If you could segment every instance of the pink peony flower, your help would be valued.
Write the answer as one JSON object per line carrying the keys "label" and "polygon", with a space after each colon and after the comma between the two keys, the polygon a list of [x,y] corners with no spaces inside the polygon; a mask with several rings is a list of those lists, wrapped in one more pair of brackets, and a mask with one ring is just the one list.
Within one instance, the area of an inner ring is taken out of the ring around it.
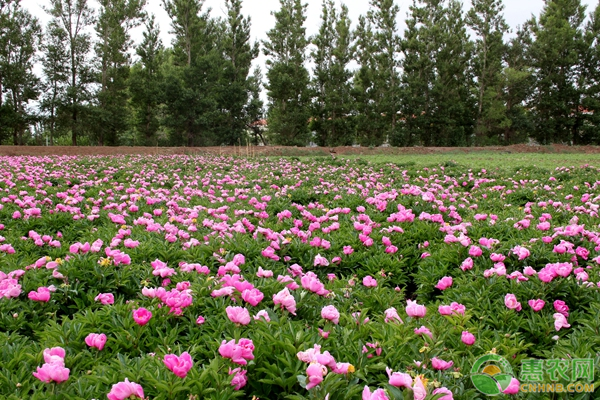
{"label": "pink peony flower", "polygon": [[253,353],[254,347],[252,340],[249,339],[241,338],[237,344],[234,339],[228,342],[223,340],[218,350],[222,357],[231,359],[235,363],[241,365],[246,365],[247,361],[255,359]]}
{"label": "pink peony flower", "polygon": [[181,378],[186,378],[188,371],[193,367],[193,360],[188,352],[184,352],[179,356],[172,354],[165,354],[163,361],[165,366],[177,376]]}
{"label": "pink peony flower", "polygon": [[453,400],[453,395],[451,391],[445,387],[441,387],[441,388],[434,389],[432,393],[434,395],[445,394],[445,396],[439,397],[439,399],[437,400]]}
{"label": "pink peony flower", "polygon": [[460,269],[463,271],[469,270],[473,268],[473,259],[470,257],[466,258],[461,264]]}
{"label": "pink peony flower", "polygon": [[116,384],[113,384],[111,391],[107,394],[108,400],[123,400],[135,397],[143,399],[144,397],[144,392],[142,386],[134,382],[130,382],[126,377],[125,380]]}
{"label": "pink peony flower", "polygon": [[446,361],[436,358],[438,357],[433,357],[431,360],[432,365],[433,369],[438,370],[445,370],[451,368],[453,365],[453,361]]}
{"label": "pink peony flower", "polygon": [[237,324],[244,325],[248,325],[251,320],[249,312],[246,308],[237,306],[233,307],[229,305],[226,309],[227,316],[231,321]]}
{"label": "pink peony flower", "polygon": [[557,312],[562,314],[566,317],[570,316],[569,315],[569,308],[564,301],[560,300],[555,300],[553,304],[554,308]]}
{"label": "pink peony flower", "polygon": [[436,286],[435,286],[437,289],[444,290],[452,286],[453,281],[452,277],[446,276],[439,280]]}
{"label": "pink peony flower", "polygon": [[362,394],[362,400],[389,400],[389,397],[388,397],[383,389],[377,389],[373,392],[371,392],[368,386],[365,386],[363,391]]}
{"label": "pink peony flower", "polygon": [[386,371],[388,375],[389,379],[389,384],[396,387],[402,387],[411,388],[413,383],[412,377],[408,373],[394,372],[388,367],[386,367]]}
{"label": "pink peony flower", "polygon": [[201,325],[205,323],[205,318],[201,315],[197,317],[196,322],[199,325]]}
{"label": "pink peony flower", "polygon": [[399,315],[397,311],[394,307],[390,307],[392,308],[389,308],[384,311],[385,315],[385,317],[384,322],[388,323],[392,321],[397,321],[397,322],[402,324],[403,322]]}
{"label": "pink peony flower", "polygon": [[323,365],[317,362],[315,363],[311,363],[308,367],[306,371],[307,375],[307,381],[306,389],[309,390],[318,385],[323,381],[323,377],[327,374],[327,368]]}
{"label": "pink peony flower", "polygon": [[106,335],[102,333],[103,334],[90,333],[85,339],[85,343],[90,347],[94,347],[101,351],[104,347],[107,340],[107,339]]}
{"label": "pink peony flower", "polygon": [[465,345],[469,346],[473,345],[476,339],[474,335],[471,333],[467,331],[463,331],[461,336],[461,340]]}
{"label": "pink peony flower", "polygon": [[519,311],[523,308],[521,308],[521,304],[517,301],[516,296],[513,294],[506,294],[505,299],[504,301],[507,308],[512,309],[516,309],[514,310]]}
{"label": "pink peony flower", "polygon": [[147,324],[152,317],[152,313],[148,310],[142,307],[135,310],[133,310],[133,318],[136,323],[141,326]]}
{"label": "pink peony flower", "polygon": [[49,383],[53,381],[57,383],[63,382],[69,379],[70,370],[63,365],[55,363],[45,363],[41,367],[37,367],[37,371],[32,374],[41,381],[45,383]]}
{"label": "pink peony flower", "polygon": [[296,315],[296,302],[294,296],[290,293],[287,287],[282,290],[273,296],[273,301],[275,305],[279,305],[284,308],[289,312],[294,315]]}
{"label": "pink peony flower", "polygon": [[424,317],[426,314],[426,307],[423,305],[419,305],[416,301],[408,300],[407,301],[406,312],[408,316],[418,318]]}
{"label": "pink peony flower", "polygon": [[432,333],[427,327],[423,326],[419,327],[421,328],[415,328],[414,331],[415,334],[420,336],[425,334],[426,335],[433,339],[433,337]]}
{"label": "pink peony flower", "polygon": [[264,294],[259,290],[255,288],[251,289],[247,289],[243,290],[242,295],[241,294],[242,299],[253,306],[257,306],[264,297]]}
{"label": "pink peony flower", "polygon": [[544,306],[545,305],[545,301],[540,299],[535,299],[537,300],[532,299],[528,301],[529,306],[536,312],[540,311]]}
{"label": "pink peony flower", "polygon": [[365,276],[362,281],[364,286],[367,287],[375,287],[377,286],[377,282],[373,277],[369,276]]}
{"label": "pink peony flower", "polygon": [[114,304],[114,295],[111,293],[100,293],[95,297],[95,301],[99,301],[104,305],[110,305]]}
{"label": "pink peony flower", "polygon": [[327,305],[329,306],[326,306],[322,309],[321,314],[322,318],[323,318],[332,322],[335,324],[339,323],[340,314],[336,308],[332,305]]}
{"label": "pink peony flower", "polygon": [[246,375],[247,371],[245,370],[241,370],[241,368],[237,368],[233,369],[229,368],[229,375],[234,375],[231,382],[231,386],[234,386],[234,390],[239,390],[244,387],[247,383],[248,379]]}
{"label": "pink peony flower", "polygon": [[33,291],[29,292],[28,297],[30,299],[34,301],[44,302],[48,302],[50,299],[50,291],[48,287],[40,287],[36,290],[38,291]]}
{"label": "pink peony flower", "polygon": [[566,317],[563,314],[559,313],[555,313],[554,315],[553,313],[554,323],[555,328],[558,332],[561,328],[568,328],[572,325],[568,324]]}

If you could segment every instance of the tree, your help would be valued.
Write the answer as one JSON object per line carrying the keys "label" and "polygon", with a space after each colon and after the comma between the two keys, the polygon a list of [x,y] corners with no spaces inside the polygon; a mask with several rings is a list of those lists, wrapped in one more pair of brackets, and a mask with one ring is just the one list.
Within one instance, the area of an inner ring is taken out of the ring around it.
{"label": "tree", "polygon": [[408,145],[418,140],[425,146],[462,146],[470,144],[474,117],[474,102],[471,93],[473,86],[472,76],[469,71],[469,61],[471,57],[471,43],[467,34],[461,4],[455,0],[448,0],[447,5],[441,0],[414,0],[410,12],[402,48],[404,54],[402,84],[403,91],[402,112],[404,119],[402,136]]}
{"label": "tree", "polygon": [[352,110],[351,85],[352,74],[347,68],[353,58],[352,43],[352,37],[350,27],[351,22],[348,16],[348,8],[342,4],[340,13],[338,16],[334,0],[323,0],[322,21],[318,34],[313,38],[312,42],[316,47],[311,54],[315,64],[313,84],[313,92],[315,96],[313,103],[312,122],[311,126],[316,133],[317,144],[324,146],[351,145],[354,139],[351,130],[349,114]]}
{"label": "tree", "polygon": [[475,139],[477,144],[486,144],[484,137],[494,134],[497,129],[498,113],[503,114],[501,98],[501,91],[498,90],[503,68],[503,58],[506,47],[503,40],[503,35],[508,32],[509,28],[503,16],[503,5],[502,0],[471,0],[472,6],[468,13],[466,21],[469,28],[473,30],[477,36],[474,52],[473,63],[474,74],[477,78],[477,120],[475,132]]}
{"label": "tree", "polygon": [[582,107],[583,93],[579,85],[583,74],[582,52],[585,48],[583,37],[583,24],[585,17],[585,7],[580,0],[547,0],[538,19],[532,18],[531,29],[535,39],[531,47],[531,53],[536,81],[536,88],[534,100],[535,136],[541,143],[564,142],[578,144],[582,143],[581,130],[583,123]]}
{"label": "tree", "polygon": [[[373,58],[375,65],[374,83],[377,94],[376,104],[378,112],[389,122],[389,126],[382,134],[382,139],[386,141],[395,136],[399,107],[399,98],[400,80],[399,73],[400,63],[396,56],[400,50],[400,38],[397,32],[396,18],[400,8],[392,0],[370,0],[371,8],[368,13],[368,19],[374,29],[374,36]],[[379,142],[370,144],[381,144]]]}
{"label": "tree", "polygon": [[268,91],[269,107],[268,116],[269,132],[273,132],[275,140],[280,144],[287,145],[304,145],[308,143],[308,120],[310,116],[310,95],[309,86],[310,80],[308,72],[305,66],[307,41],[304,25],[307,4],[302,5],[300,0],[280,0],[281,9],[273,13],[277,25],[267,33],[269,40],[264,42],[264,54],[269,58],[266,63],[268,68],[267,75],[268,83],[266,87]]}
{"label": "tree", "polygon": [[89,52],[91,48],[91,42],[90,35],[87,31],[93,21],[93,11],[86,0],[50,0],[51,7],[46,11],[53,17],[52,22],[57,29],[61,29],[66,33],[60,36],[65,38],[63,46],[67,49],[69,57],[68,66],[70,73],[69,80],[66,85],[65,106],[69,109],[71,117],[71,131],[72,145],[76,147],[79,134],[82,130],[81,115],[90,96],[89,89],[89,84],[93,81],[92,68],[89,58]]}
{"label": "tree", "polygon": [[356,140],[359,144],[368,146],[384,142],[383,133],[386,127],[385,120],[379,111],[379,93],[377,83],[377,67],[374,55],[376,51],[373,29],[370,23],[364,16],[360,16],[356,30],[354,34],[356,41],[353,49],[356,60],[359,66],[354,75],[352,92],[354,102],[355,114],[354,118],[356,129]]}
{"label": "tree", "polygon": [[54,140],[56,136],[60,118],[59,112],[63,107],[65,103],[66,88],[69,80],[69,72],[68,68],[69,60],[69,55],[67,50],[64,46],[66,39],[66,32],[57,25],[55,20],[48,24],[44,37],[42,61],[43,73],[44,78],[43,85],[43,93],[40,105],[41,110],[46,113],[46,128],[49,134],[49,139],[50,145],[54,145]]}
{"label": "tree", "polygon": [[224,69],[223,76],[220,82],[221,89],[220,104],[226,115],[221,137],[226,144],[237,144],[243,136],[247,122],[245,110],[253,84],[249,79],[249,75],[252,62],[259,54],[259,46],[257,42],[251,44],[250,30],[251,24],[249,18],[241,15],[242,0],[226,0],[227,16],[222,43],[224,62]]}
{"label": "tree", "polygon": [[145,30],[143,34],[143,40],[135,51],[141,60],[133,65],[129,79],[129,88],[131,95],[131,102],[134,112],[134,124],[136,129],[142,136],[144,146],[157,146],[158,142],[156,135],[160,127],[159,112],[162,99],[162,86],[163,76],[161,68],[163,61],[163,55],[164,49],[159,36],[160,32],[155,23],[155,18],[153,14],[145,24]]}
{"label": "tree", "polygon": [[600,64],[600,2],[591,14],[586,26],[584,36],[585,44],[583,56],[583,76],[581,87],[583,94],[581,115],[584,118],[582,130],[582,142],[587,144],[591,143],[596,145],[600,143],[600,136],[598,129],[600,126],[600,70],[598,67]]}
{"label": "tree", "polygon": [[253,143],[257,145],[260,143],[266,144],[263,132],[262,120],[264,116],[264,105],[260,96],[262,87],[263,78],[260,66],[256,66],[252,74],[248,79],[249,87],[249,98],[245,108],[246,124],[246,129],[250,129],[254,136]]}
{"label": "tree", "polygon": [[32,123],[32,113],[27,106],[30,101],[37,99],[39,92],[39,80],[33,72],[33,68],[35,61],[35,55],[40,45],[41,39],[41,28],[36,18],[22,8],[19,1],[12,1],[4,4],[0,7],[2,18],[1,17],[2,38],[0,42],[0,98],[7,94],[6,101],[0,100],[0,125],[2,130],[11,129],[14,145],[25,145],[23,135],[28,126]]}
{"label": "tree", "polygon": [[165,124],[170,130],[170,141],[172,145],[198,146],[218,143],[221,139],[224,114],[220,108],[221,83],[224,67],[221,43],[225,28],[223,22],[212,20],[209,15],[210,9],[201,14],[203,1],[193,0],[174,0],[163,2],[171,18],[172,33],[174,33],[173,49],[169,52],[165,72],[164,98],[165,102]]}
{"label": "tree", "polygon": [[94,109],[95,131],[99,145],[116,145],[120,134],[127,130],[129,126],[127,83],[131,60],[128,52],[132,44],[129,32],[133,28],[138,26],[143,15],[142,10],[146,0],[100,0],[99,16],[95,28],[99,39],[95,47],[98,76],[97,81],[100,85],[100,89],[97,95],[97,105]]}

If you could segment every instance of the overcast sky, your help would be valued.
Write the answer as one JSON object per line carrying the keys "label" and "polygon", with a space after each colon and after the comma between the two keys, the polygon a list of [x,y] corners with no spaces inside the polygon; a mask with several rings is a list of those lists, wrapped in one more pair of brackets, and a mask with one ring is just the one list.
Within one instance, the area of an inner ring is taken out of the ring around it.
{"label": "overcast sky", "polygon": [[[266,34],[274,25],[274,18],[270,12],[279,8],[279,0],[243,0],[243,14],[251,17],[252,27],[252,35],[255,40],[266,40]],[[545,0],[504,0],[505,8],[504,12],[505,18],[512,29],[530,19],[532,15],[539,15]],[[162,0],[147,0],[146,10],[155,15],[160,26],[162,40],[165,45],[170,45],[171,41],[170,30],[170,19],[162,7]],[[319,26],[322,0],[304,0],[308,4],[307,19],[305,24],[308,36],[317,33]],[[43,7],[48,7],[50,0],[22,0],[22,5],[27,8],[40,19],[44,26],[49,19],[48,15],[44,12]],[[354,26],[360,15],[366,14],[369,8],[369,0],[346,0],[352,22]],[[211,8],[213,17],[226,17],[224,0],[205,0],[205,8]],[[405,26],[404,21],[412,0],[395,0],[401,9],[398,18],[399,32],[403,33]],[[600,0],[582,0],[582,3],[588,6],[587,13],[592,12]],[[131,35],[136,42],[140,40],[143,29],[139,28]],[[264,75],[264,58],[262,54],[255,62],[262,66]],[[470,7],[471,0],[462,1],[466,10]],[[90,0],[90,4],[96,5],[95,0]]]}

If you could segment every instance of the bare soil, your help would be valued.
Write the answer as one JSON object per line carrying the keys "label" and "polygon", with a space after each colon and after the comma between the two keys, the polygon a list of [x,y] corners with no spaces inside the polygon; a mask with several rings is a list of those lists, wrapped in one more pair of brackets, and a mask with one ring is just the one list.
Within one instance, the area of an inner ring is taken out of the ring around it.
{"label": "bare soil", "polygon": [[600,153],[600,146],[569,146],[556,144],[547,146],[534,146],[521,144],[508,146],[472,147],[338,147],[333,148],[325,147],[296,147],[274,146],[260,146],[240,147],[236,146],[220,147],[130,147],[54,146],[0,146],[0,156],[33,156],[56,155],[129,155],[133,154],[146,155],[196,154],[201,155],[246,156],[307,156],[352,155],[356,156],[367,155],[397,155],[410,154],[477,153],[484,152],[507,153],[569,153],[596,154]]}

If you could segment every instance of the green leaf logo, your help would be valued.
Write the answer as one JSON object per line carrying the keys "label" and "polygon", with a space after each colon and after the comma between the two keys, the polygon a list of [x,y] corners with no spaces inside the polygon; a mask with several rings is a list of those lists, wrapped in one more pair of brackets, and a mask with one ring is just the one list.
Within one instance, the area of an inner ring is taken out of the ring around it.
{"label": "green leaf logo", "polygon": [[486,354],[476,360],[471,371],[471,379],[476,389],[487,395],[493,396],[501,394],[509,385],[514,375],[512,368],[507,360],[500,356],[495,354]]}

